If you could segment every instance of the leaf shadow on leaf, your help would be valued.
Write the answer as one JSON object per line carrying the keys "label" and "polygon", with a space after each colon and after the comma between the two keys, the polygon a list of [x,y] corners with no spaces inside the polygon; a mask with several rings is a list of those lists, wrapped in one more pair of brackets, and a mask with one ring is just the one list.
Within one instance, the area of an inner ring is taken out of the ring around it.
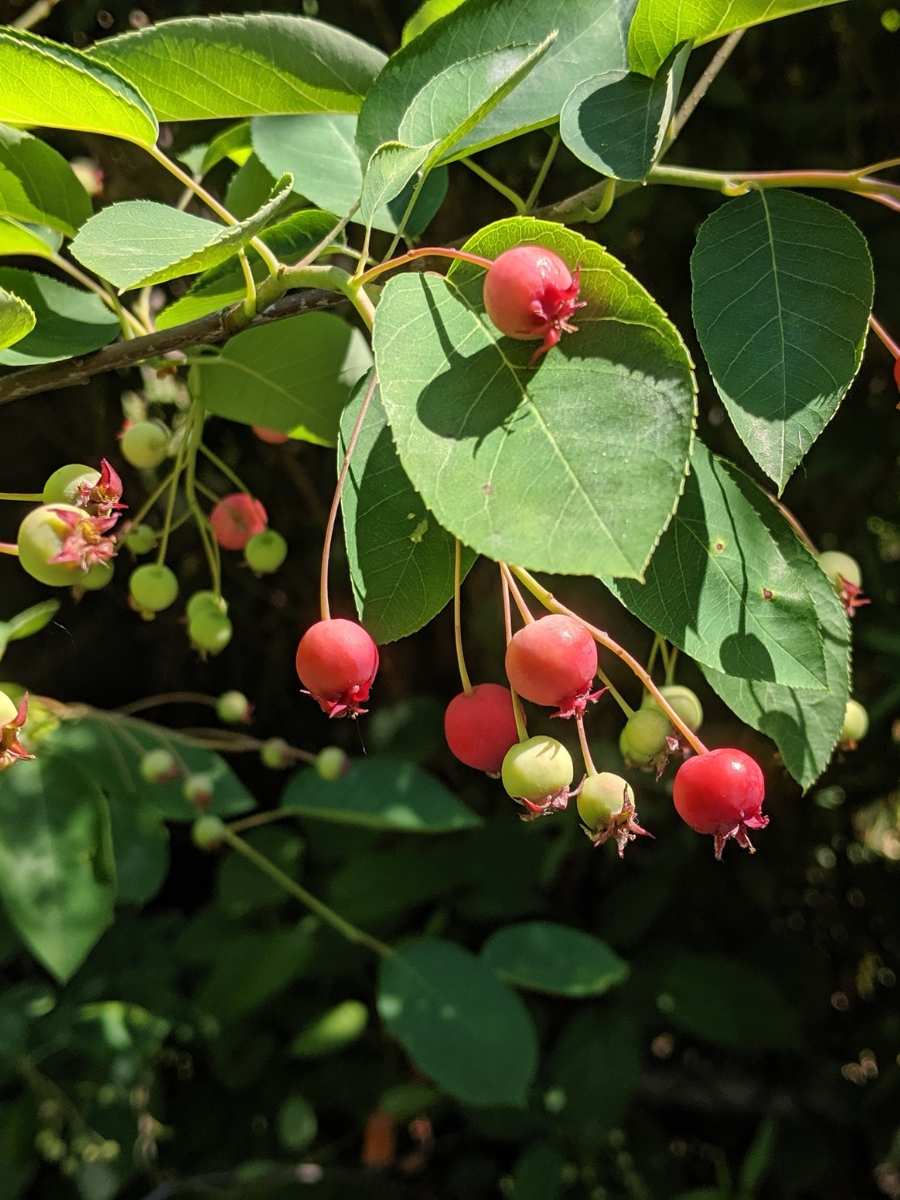
{"label": "leaf shadow on leaf", "polygon": [[[775,681],[777,677],[771,655],[759,635],[747,632],[747,601],[750,587],[744,546],[739,538],[734,541],[740,560],[742,576],[740,590],[739,628],[736,632],[727,636],[720,645],[720,661],[722,669],[726,674],[743,675],[750,670],[757,679]],[[725,509],[737,529],[738,524],[730,503],[727,490],[722,486],[721,496]],[[713,468],[715,473],[717,464],[713,459]]]}

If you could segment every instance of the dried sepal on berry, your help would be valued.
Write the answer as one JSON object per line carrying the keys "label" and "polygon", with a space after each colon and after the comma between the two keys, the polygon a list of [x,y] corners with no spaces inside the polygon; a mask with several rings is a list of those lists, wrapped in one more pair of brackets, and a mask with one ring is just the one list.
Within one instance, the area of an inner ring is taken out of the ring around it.
{"label": "dried sepal on berry", "polygon": [[583,822],[582,828],[595,847],[603,844],[611,837],[616,843],[619,857],[623,858],[625,847],[639,835],[653,837],[648,831],[639,825],[632,788],[622,777],[609,772],[602,772],[584,778],[576,793],[579,814]]}

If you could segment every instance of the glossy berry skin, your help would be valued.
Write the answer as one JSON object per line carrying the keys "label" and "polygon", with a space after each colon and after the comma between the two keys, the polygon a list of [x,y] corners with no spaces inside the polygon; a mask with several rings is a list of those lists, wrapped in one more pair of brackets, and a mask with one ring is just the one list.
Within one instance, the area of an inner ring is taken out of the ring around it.
{"label": "glossy berry skin", "polygon": [[269,428],[254,425],[250,427],[258,439],[268,444],[276,445],[285,444],[290,440],[289,435]]}
{"label": "glossy berry skin", "polygon": [[489,318],[501,333],[518,340],[543,340],[528,364],[533,365],[541,355],[557,344],[563,332],[576,332],[569,319],[582,302],[577,301],[579,289],[579,269],[572,272],[557,254],[540,246],[520,245],[503,252],[494,261],[486,274],[484,282],[484,303]]}
{"label": "glossy berry skin", "polygon": [[124,537],[124,544],[131,554],[138,556],[149,553],[157,544],[156,532],[152,527],[146,524],[140,524],[128,530]]}
{"label": "glossy berry skin", "polygon": [[143,613],[157,613],[170,607],[177,597],[179,588],[177,577],[171,569],[163,565],[155,564],[147,564],[133,570],[129,580],[129,591],[136,607]]}
{"label": "glossy berry skin", "polygon": [[100,479],[100,472],[93,468],[84,464],[66,464],[53,472],[46,482],[43,491],[43,504],[63,503],[75,505],[78,501],[79,493],[82,487],[93,488]]}
{"label": "glossy berry skin", "polygon": [[282,535],[272,529],[265,529],[251,537],[244,548],[244,558],[249,567],[258,575],[270,574],[278,570],[284,562],[288,552],[288,544]]}
{"label": "glossy berry skin", "polygon": [[[691,689],[682,685],[665,685],[658,690],[691,732],[697,732],[703,724],[703,710],[699,699]],[[647,692],[642,701],[641,708],[666,714],[653,695]]]}
{"label": "glossy berry skin", "polygon": [[716,858],[721,858],[725,842],[733,837],[744,849],[754,852],[746,831],[765,828],[769,819],[761,813],[765,790],[763,772],[753,758],[738,749],[721,748],[690,758],[681,765],[675,777],[673,791],[673,802],[680,816],[694,831],[714,836]]}
{"label": "glossy berry skin", "polygon": [[121,436],[120,449],[125,460],[133,466],[140,469],[152,469],[164,462],[167,456],[170,440],[170,433],[165,427],[154,421],[139,421],[129,426]]}
{"label": "glossy berry skin", "polygon": [[261,502],[244,493],[236,493],[226,497],[213,508],[210,514],[210,521],[216,541],[224,548],[231,550],[243,550],[254,535],[263,531],[267,525],[267,513]]}
{"label": "glossy berry skin", "polygon": [[504,757],[501,770],[503,785],[508,794],[526,809],[523,820],[530,820],[566,808],[571,784],[574,776],[574,767],[568,751],[559,741],[547,736],[536,736],[513,746]]}
{"label": "glossy berry skin", "polygon": [[474,686],[470,694],[462,692],[452,699],[445,712],[444,729],[448,746],[456,758],[468,766],[495,776],[500,772],[506,753],[519,741],[510,690],[494,683],[484,683]]}
{"label": "glossy berry skin", "polygon": [[378,649],[371,637],[358,623],[341,618],[322,620],[311,626],[302,637],[296,653],[296,669],[304,688],[330,717],[354,716],[366,710],[360,707],[367,699],[379,665]]}
{"label": "glossy berry skin", "polygon": [[596,643],[580,622],[564,615],[551,614],[519,629],[508,644],[505,661],[506,673],[513,690],[521,696],[539,705],[559,708],[558,717],[569,717],[582,712],[591,696],[591,685],[597,670],[598,662]]}

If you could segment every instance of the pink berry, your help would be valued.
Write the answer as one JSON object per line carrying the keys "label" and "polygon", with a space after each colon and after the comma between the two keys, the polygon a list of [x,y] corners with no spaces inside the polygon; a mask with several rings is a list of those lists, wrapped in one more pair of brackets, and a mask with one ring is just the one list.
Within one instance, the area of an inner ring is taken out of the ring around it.
{"label": "pink berry", "polygon": [[572,273],[558,255],[540,246],[520,245],[503,252],[494,260],[485,277],[483,294],[486,311],[494,325],[501,333],[519,340],[543,340],[528,364],[533,365],[540,356],[557,344],[563,332],[575,332],[577,328],[568,321],[576,309],[585,305],[577,300],[579,290],[579,267]]}
{"label": "pink berry", "polygon": [[470,694],[460,693],[449,704],[445,712],[444,727],[447,743],[453,754],[464,764],[492,775],[499,774],[506,752],[519,741],[510,690],[495,683],[484,683],[475,686]]}
{"label": "pink berry", "polygon": [[514,635],[507,648],[505,664],[508,679],[514,691],[536,704],[559,708],[557,716],[568,717],[583,711],[591,696],[591,685],[598,668],[597,648],[593,638],[579,621],[564,615],[553,614],[544,617],[522,628]]}
{"label": "pink berry", "polygon": [[275,445],[284,444],[290,440],[289,435],[269,428],[254,425],[250,427],[257,438],[266,443]]}
{"label": "pink berry", "polygon": [[354,716],[366,711],[361,706],[367,699],[379,665],[378,649],[371,637],[358,623],[341,618],[321,620],[309,628],[300,641],[296,655],[296,669],[304,688],[330,717],[345,715]]}
{"label": "pink berry", "polygon": [[210,520],[216,540],[223,548],[231,550],[242,550],[253,536],[263,531],[267,526],[268,520],[266,511],[261,502],[244,493],[235,493],[224,498],[211,511]]}
{"label": "pink berry", "polygon": [[732,837],[744,848],[754,852],[747,834],[747,829],[764,829],[769,818],[761,813],[765,790],[764,774],[754,759],[738,749],[722,747],[686,760],[681,766],[674,779],[673,800],[677,811],[684,821],[697,832],[714,835],[716,857],[720,858],[726,841]]}

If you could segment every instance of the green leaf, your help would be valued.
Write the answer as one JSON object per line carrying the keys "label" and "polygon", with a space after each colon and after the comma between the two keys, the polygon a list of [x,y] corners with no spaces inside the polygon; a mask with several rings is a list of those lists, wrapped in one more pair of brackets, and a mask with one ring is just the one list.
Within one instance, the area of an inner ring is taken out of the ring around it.
{"label": "green leaf", "polygon": [[14,124],[78,130],[118,137],[145,146],[154,146],[158,132],[157,121],[146,102],[130,83],[86,54],[30,33],[19,31],[6,26],[0,29],[0,77],[4,82],[0,95],[0,120]]}
{"label": "green leaf", "polygon": [[874,291],[873,267],[865,238],[850,218],[822,201],[784,190],[755,190],[716,209],[701,227],[691,261],[694,323],[716,385],[738,433],[760,466],[777,483],[780,494],[794,469],[835,412],[860,367]]}
{"label": "green leaf", "polygon": [[[357,118],[355,114],[311,115],[255,118],[251,124],[254,150],[271,173],[289,171],[294,177],[295,189],[319,207],[342,217],[347,215],[360,199],[363,183],[363,172],[356,144]],[[410,236],[416,236],[424,230],[440,206],[447,189],[448,177],[445,167],[429,173],[406,227]],[[371,224],[376,229],[395,234],[411,199],[413,187],[411,182],[400,194],[375,213]]]}
{"label": "green leaf", "polygon": [[0,351],[23,339],[35,326],[36,320],[34,312],[24,300],[0,287]]}
{"label": "green leaf", "polygon": [[[823,631],[827,690],[794,689],[774,683],[753,682],[723,674],[707,666],[702,668],[708,682],[738,717],[753,728],[773,739],[781,754],[785,767],[806,791],[828,766],[842,726],[850,687],[850,637],[849,624],[836,593],[811,554],[805,554],[801,546],[793,560],[794,566],[803,579],[815,606]],[[760,512],[764,519],[775,510],[760,496]]]}
{"label": "green leaf", "polygon": [[380,209],[396,198],[413,178],[417,176],[437,143],[419,146],[411,146],[398,142],[389,142],[379,147],[371,156],[364,176],[360,204],[360,217],[367,225],[371,225]]}
{"label": "green leaf", "polygon": [[565,1187],[565,1176],[566,1158],[557,1146],[547,1141],[540,1141],[527,1146],[517,1161],[513,1175],[513,1195],[516,1200],[558,1200]]}
{"label": "green leaf", "polygon": [[155,896],[165,880],[169,867],[169,833],[158,812],[144,805],[134,804],[131,793],[119,787],[106,790],[109,811],[118,885],[118,903],[142,905]]}
{"label": "green leaf", "polygon": [[632,613],[700,663],[736,677],[811,689],[828,687],[821,624],[802,566],[810,557],[787,522],[741,471],[711,454],[699,441],[695,446],[689,477],[675,517],[653,556],[643,585],[624,580],[604,581]]}
{"label": "green leaf", "polygon": [[738,960],[719,955],[682,952],[664,973],[656,1004],[666,1016],[694,1034],[715,1044],[747,1051],[797,1049],[800,1037],[797,1015],[770,979],[755,968]]}
{"label": "green leaf", "polygon": [[[225,818],[238,815],[256,806],[254,800],[221,757],[213,752],[194,746],[178,732],[131,718],[115,718],[111,716],[64,720],[42,743],[41,752],[65,755],[68,761],[96,781],[109,798],[111,806],[119,805],[145,809],[161,819],[188,822],[195,820],[198,812],[183,794],[184,780],[187,774],[208,774],[212,783],[213,801],[207,812]],[[148,783],[138,770],[144,751],[167,749],[183,767],[183,774],[170,783]]]}
{"label": "green leaf", "polygon": [[43,141],[23,131],[0,125],[0,216],[31,224],[46,225],[71,237],[92,212],[90,199],[66,160]]}
{"label": "green leaf", "polygon": [[452,68],[514,42],[540,44],[556,30],[556,41],[527,79],[471,130],[456,147],[456,156],[474,151],[555,120],[572,88],[591,75],[627,66],[624,40],[634,0],[469,0],[393,54],[367,94],[360,115],[358,141],[364,161],[382,144],[391,141],[427,141],[403,135],[403,126],[408,113],[417,109],[417,97],[441,88],[445,72],[450,83]]}
{"label": "green leaf", "polygon": [[599,172],[622,180],[643,181],[658,157],[673,113],[689,48],[675,50],[654,79],[621,69],[594,76],[580,84],[568,97],[560,116],[560,133],[563,141],[576,156]]}
{"label": "green leaf", "polygon": [[111,920],[116,888],[108,808],[98,785],[70,764],[52,755],[20,763],[0,775],[0,891],[10,920],[37,959],[62,983],[72,977]]}
{"label": "green leaf", "polygon": [[362,1002],[350,999],[332,1007],[304,1027],[294,1038],[288,1048],[288,1053],[293,1057],[312,1059],[326,1056],[342,1049],[360,1037],[368,1026],[369,1010]]}
{"label": "green leaf", "polygon": [[260,232],[292,193],[292,178],[284,175],[278,181],[268,202],[249,218],[232,226],[222,226],[171,207],[147,200],[129,201],[111,205],[86,222],[71,245],[72,254],[84,265],[123,291],[148,286],[209,269],[230,258]]}
{"label": "green leaf", "polygon": [[[198,318],[241,300],[247,294],[243,271],[237,258],[233,258],[201,274],[183,297],[163,309],[156,318],[157,329],[170,328]],[[259,237],[282,262],[292,266],[322,241],[338,222],[332,214],[316,209],[306,209],[262,230]],[[246,253],[257,284],[267,277],[268,269],[253,246],[246,246]]]}
{"label": "green leaf", "polygon": [[588,304],[576,316],[579,330],[529,368],[536,344],[500,337],[484,315],[481,268],[456,262],[447,279],[428,273],[397,276],[386,285],[375,319],[374,345],[382,398],[401,463],[425,505],[443,526],[480,554],[555,573],[640,576],[678,500],[692,439],[695,377],[677,330],[637,281],[604,248],[558,225],[517,217],[486,228],[467,243],[465,250],[492,258],[510,246],[527,242],[548,246],[573,267],[581,263],[581,297]]}
{"label": "green leaf", "polygon": [[607,1136],[610,1130],[620,1126],[640,1079],[641,1069],[641,1045],[640,1032],[633,1015],[622,1007],[605,1004],[584,1005],[565,1026],[550,1060],[550,1078],[561,1093],[562,1108],[561,1115],[567,1135],[582,1147],[595,1149],[608,1145]]}
{"label": "green leaf", "polygon": [[349,773],[335,781],[324,781],[314,768],[301,770],[288,783],[282,796],[281,807],[302,816],[379,829],[392,829],[412,833],[439,833],[478,827],[482,822],[434,778],[411,763],[384,757],[366,759],[354,758]]}
{"label": "green leaf", "polygon": [[386,59],[381,51],[330,24],[289,14],[261,13],[237,16],[194,17],[164,21],[140,31],[100,42],[90,50],[91,59],[108,64],[138,87],[161,122],[248,116],[267,113],[355,112]]}
{"label": "green leaf", "polygon": [[212,1012],[222,1021],[231,1022],[253,1011],[283,990],[307,969],[313,957],[317,920],[306,916],[295,927],[271,932],[236,935],[216,949],[214,970],[196,995],[196,1003],[200,1009]]}
{"label": "green leaf", "polygon": [[335,445],[340,414],[354,384],[371,365],[371,353],[361,333],[330,313],[310,313],[243,331],[228,342],[219,355],[206,357],[191,369],[191,387],[209,412],[250,425],[256,424],[322,445]]}
{"label": "green leaf", "polygon": [[463,0],[425,0],[406,22],[402,31],[402,42],[403,46],[416,37],[432,24],[456,9],[461,4]]}
{"label": "green leaf", "polygon": [[230,127],[212,139],[206,147],[200,164],[199,173],[201,177],[205,176],[213,167],[226,158],[230,158],[236,165],[241,166],[248,160],[253,151],[250,133],[250,121],[244,121]]}
{"label": "green leaf", "polygon": [[[378,644],[405,637],[426,625],[453,598],[454,582],[455,540],[430,514],[407,477],[396,454],[377,386],[360,432],[341,499],[343,524],[350,574],[358,616]],[[342,457],[365,394],[365,383],[361,383],[342,414],[338,453]],[[468,572],[476,556],[464,546],[461,559],[462,576]]]}
{"label": "green leaf", "polygon": [[53,618],[59,610],[60,602],[56,600],[43,601],[20,612],[5,622],[7,629],[7,641],[20,640],[34,635],[42,630]]}
{"label": "green leaf", "polygon": [[673,48],[686,39],[701,45],[739,29],[767,22],[788,15],[837,3],[842,0],[674,0],[638,0],[628,37],[628,55],[632,69],[652,77]]}
{"label": "green leaf", "polygon": [[518,997],[498,980],[489,968],[462,947],[448,941],[420,939],[406,943],[399,951],[382,961],[377,1000],[378,1012],[387,1027],[426,1074],[443,1089],[466,1103],[478,1105],[523,1105],[537,1065],[537,1040],[529,1014]]}
{"label": "green leaf", "polygon": [[25,366],[56,361],[97,350],[114,340],[121,328],[117,316],[94,294],[68,285],[44,275],[10,267],[0,267],[0,289],[12,290],[27,303],[35,318],[32,330],[12,348],[0,352],[0,363],[12,366]]}
{"label": "green leaf", "polygon": [[6,219],[0,219],[0,257],[25,255],[50,258],[59,250],[63,240],[62,235],[46,227],[40,226],[30,226]]}
{"label": "green leaf", "polygon": [[600,995],[625,979],[628,974],[629,966],[602,941],[574,928],[553,922],[533,921],[516,925],[508,925],[496,930],[482,947],[480,958],[507,983],[530,990],[577,998]]}

